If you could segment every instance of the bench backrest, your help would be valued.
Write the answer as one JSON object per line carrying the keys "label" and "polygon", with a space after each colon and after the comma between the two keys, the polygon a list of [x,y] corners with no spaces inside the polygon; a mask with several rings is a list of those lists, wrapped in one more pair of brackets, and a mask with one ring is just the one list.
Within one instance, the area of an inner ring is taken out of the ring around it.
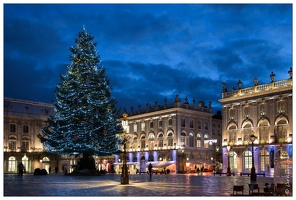
{"label": "bench backrest", "polygon": [[234,185],[233,188],[233,195],[236,195],[238,193],[236,192],[241,192],[241,194],[243,194],[244,186],[242,185]]}

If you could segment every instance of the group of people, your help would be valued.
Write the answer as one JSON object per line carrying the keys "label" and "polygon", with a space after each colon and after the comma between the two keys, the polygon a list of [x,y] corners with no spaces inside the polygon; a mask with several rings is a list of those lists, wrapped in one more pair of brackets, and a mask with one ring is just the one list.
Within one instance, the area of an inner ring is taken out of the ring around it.
{"label": "group of people", "polygon": [[[25,173],[25,168],[22,162],[21,161],[18,165],[18,176],[23,176],[24,171]],[[58,173],[58,168],[56,165],[55,169],[55,173]],[[51,171],[51,167],[49,167],[49,174]]]}

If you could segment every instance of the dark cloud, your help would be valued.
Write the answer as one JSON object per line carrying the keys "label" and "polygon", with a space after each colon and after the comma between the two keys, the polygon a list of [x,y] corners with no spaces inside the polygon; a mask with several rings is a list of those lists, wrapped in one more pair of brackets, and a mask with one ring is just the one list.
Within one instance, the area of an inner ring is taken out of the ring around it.
{"label": "dark cloud", "polygon": [[196,98],[196,102],[204,101],[206,105],[211,101],[214,112],[221,109],[219,101],[222,90],[222,82],[227,83],[227,88],[237,87],[237,83],[240,79],[245,87],[253,85],[253,78],[257,77],[260,83],[270,82],[269,74],[273,71],[276,75],[276,80],[289,78],[288,71],[292,65],[292,4],[4,4],[4,96],[46,102],[50,102],[55,99],[54,91],[56,86],[60,81],[59,75],[66,72],[66,65],[70,64],[70,46],[75,45],[75,37],[84,25],[88,32],[92,34],[97,45],[97,50],[103,61],[99,64],[104,66],[119,107],[130,109],[131,105],[136,110],[139,104],[143,110],[147,102],[151,105],[163,103],[165,97],[170,104],[174,101],[175,95],[179,94],[182,101],[187,97],[190,103]]}

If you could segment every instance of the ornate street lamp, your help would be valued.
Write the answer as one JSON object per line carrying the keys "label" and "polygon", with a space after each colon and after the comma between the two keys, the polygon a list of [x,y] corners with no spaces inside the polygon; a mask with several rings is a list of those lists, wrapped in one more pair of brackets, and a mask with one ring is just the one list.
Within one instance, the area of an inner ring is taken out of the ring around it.
{"label": "ornate street lamp", "polygon": [[215,149],[216,149],[215,155],[216,159],[216,162],[219,162],[219,147],[220,149],[219,145],[216,145]]}
{"label": "ornate street lamp", "polygon": [[123,139],[124,149],[123,160],[123,164],[121,178],[121,184],[129,184],[129,179],[127,165],[127,161],[126,148],[127,136],[126,132],[128,127],[128,122],[127,118],[128,114],[126,113],[123,114],[123,118],[122,125],[124,130],[123,133]]}
{"label": "ornate street lamp", "polygon": [[251,182],[256,182],[256,170],[254,164],[254,150],[253,146],[254,142],[257,138],[254,134],[253,130],[252,133],[250,136],[250,140],[252,143],[252,161],[251,176]]}
{"label": "ornate street lamp", "polygon": [[182,150],[182,169],[183,173],[185,173],[184,162],[184,149],[182,148],[181,152]]}
{"label": "ornate street lamp", "polygon": [[228,143],[227,147],[228,153],[228,163],[227,172],[227,176],[231,176],[230,163],[230,146]]}

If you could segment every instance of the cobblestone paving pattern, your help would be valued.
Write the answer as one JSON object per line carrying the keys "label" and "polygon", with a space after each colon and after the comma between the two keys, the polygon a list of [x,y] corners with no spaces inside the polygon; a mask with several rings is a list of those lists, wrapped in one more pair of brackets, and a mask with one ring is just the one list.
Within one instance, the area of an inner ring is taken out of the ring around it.
{"label": "cobblestone paving pattern", "polygon": [[[232,185],[244,185],[244,194],[248,194],[248,185],[250,182],[250,177],[244,176],[221,176],[188,174],[171,174],[167,175],[161,174],[153,174],[151,181],[148,174],[133,174],[129,175],[129,185],[121,185],[121,176],[118,174],[108,174],[104,176],[66,176],[62,174],[52,174],[40,176],[35,176],[32,174],[25,174],[22,177],[15,174],[4,174],[4,196],[189,196],[230,196],[232,193]],[[257,182],[261,190],[265,187],[265,183],[273,183],[274,179],[270,177],[257,177]]]}

